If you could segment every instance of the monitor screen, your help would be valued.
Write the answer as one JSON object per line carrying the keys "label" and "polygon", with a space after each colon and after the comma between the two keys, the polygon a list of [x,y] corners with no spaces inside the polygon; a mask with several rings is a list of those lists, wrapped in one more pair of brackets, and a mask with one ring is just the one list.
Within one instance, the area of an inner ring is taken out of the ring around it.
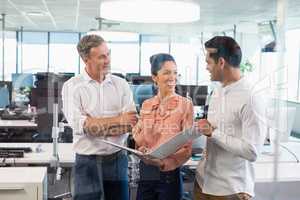
{"label": "monitor screen", "polygon": [[14,95],[13,102],[19,107],[25,106],[29,103],[31,90],[33,87],[34,82],[34,78],[33,74],[29,73],[16,73],[12,74],[12,82]]}
{"label": "monitor screen", "polygon": [[18,89],[26,87],[31,87],[29,88],[33,87],[33,82],[34,82],[33,78],[33,74],[29,73],[15,73],[13,74],[12,75],[12,82],[14,90],[18,90]]}
{"label": "monitor screen", "polygon": [[30,104],[36,106],[37,110],[37,129],[40,134],[36,140],[43,142],[48,142],[52,141],[51,137],[51,133],[53,121],[53,104],[58,102],[58,122],[63,118],[62,107],[62,101],[61,92],[64,82],[74,76],[74,73],[61,73],[57,74],[50,72],[40,72],[36,74],[36,88],[33,88],[31,95]]}
{"label": "monitor screen", "polygon": [[132,82],[132,78],[138,76],[140,76],[140,73],[126,73],[125,78],[128,82]]}
{"label": "monitor screen", "polygon": [[58,75],[60,78],[62,82],[64,82],[75,76],[75,73],[71,72],[59,72]]}
{"label": "monitor screen", "polygon": [[187,85],[176,85],[175,92],[178,94],[185,97],[189,97],[192,99],[194,106],[204,106],[206,102],[206,100],[208,93],[208,86],[204,85],[206,86]]}
{"label": "monitor screen", "polygon": [[131,79],[132,84],[134,85],[149,84],[153,84],[153,80],[151,76],[133,76]]}
{"label": "monitor screen", "polygon": [[0,108],[5,108],[5,107],[10,105],[12,96],[12,82],[8,81],[0,81]]}

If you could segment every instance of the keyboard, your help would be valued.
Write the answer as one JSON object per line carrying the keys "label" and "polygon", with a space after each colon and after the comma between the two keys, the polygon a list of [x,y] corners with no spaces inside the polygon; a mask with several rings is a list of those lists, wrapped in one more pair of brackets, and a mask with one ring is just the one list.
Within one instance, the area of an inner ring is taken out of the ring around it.
{"label": "keyboard", "polygon": [[19,115],[15,114],[14,115],[10,114],[5,114],[3,113],[1,117],[2,120],[30,120],[32,119],[32,115],[27,115],[23,114]]}
{"label": "keyboard", "polygon": [[24,151],[22,150],[0,150],[0,158],[23,158],[24,156]]}
{"label": "keyboard", "polygon": [[24,153],[28,153],[32,152],[32,148],[30,147],[0,147],[0,151],[23,151]]}

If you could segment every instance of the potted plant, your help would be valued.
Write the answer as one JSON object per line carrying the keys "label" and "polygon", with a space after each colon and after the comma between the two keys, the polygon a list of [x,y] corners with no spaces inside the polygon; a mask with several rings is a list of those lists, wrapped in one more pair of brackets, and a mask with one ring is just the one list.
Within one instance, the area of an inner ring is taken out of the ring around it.
{"label": "potted plant", "polygon": [[247,72],[252,72],[254,68],[252,62],[251,64],[249,60],[245,60],[247,61],[240,64],[240,70],[244,76]]}

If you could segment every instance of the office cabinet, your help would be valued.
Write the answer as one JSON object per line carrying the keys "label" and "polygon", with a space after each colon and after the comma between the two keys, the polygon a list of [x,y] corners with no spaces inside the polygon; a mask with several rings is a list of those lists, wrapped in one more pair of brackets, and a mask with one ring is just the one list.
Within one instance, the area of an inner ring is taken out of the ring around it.
{"label": "office cabinet", "polygon": [[0,169],[0,199],[7,200],[47,200],[47,167],[4,167]]}

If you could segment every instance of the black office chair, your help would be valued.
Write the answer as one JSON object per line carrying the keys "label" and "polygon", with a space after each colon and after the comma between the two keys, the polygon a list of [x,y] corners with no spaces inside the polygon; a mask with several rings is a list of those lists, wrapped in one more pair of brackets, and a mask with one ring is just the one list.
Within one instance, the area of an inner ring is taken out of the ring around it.
{"label": "black office chair", "polygon": [[[180,171],[181,174],[183,178],[183,182],[185,183],[189,183],[189,184],[194,182],[195,180],[195,170],[190,169],[188,166],[183,166]],[[183,193],[182,200],[192,200],[193,198],[192,190],[187,190],[189,191],[184,191]]]}
{"label": "black office chair", "polygon": [[127,139],[127,146],[130,148],[135,149],[135,142],[132,135],[129,135]]}
{"label": "black office chair", "polygon": [[124,79],[126,79],[126,77],[121,73],[112,73],[112,75],[114,75]]}
{"label": "black office chair", "polygon": [[59,142],[62,143],[72,143],[73,141],[73,129],[69,126],[65,126],[64,129],[64,131],[60,133],[59,138]]}

